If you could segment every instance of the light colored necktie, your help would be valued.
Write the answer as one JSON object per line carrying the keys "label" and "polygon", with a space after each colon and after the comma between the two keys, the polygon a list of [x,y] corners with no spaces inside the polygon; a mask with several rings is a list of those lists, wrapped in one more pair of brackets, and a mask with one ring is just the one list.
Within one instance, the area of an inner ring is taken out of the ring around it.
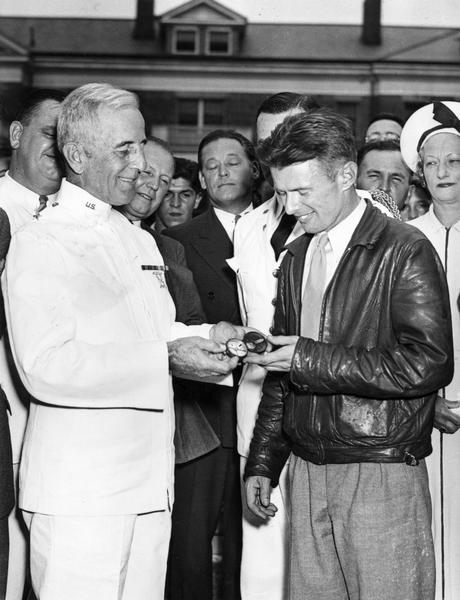
{"label": "light colored necktie", "polygon": [[329,242],[328,235],[324,232],[317,237],[314,241],[315,245],[311,257],[310,267],[302,298],[301,323],[301,336],[318,340],[322,302],[325,289],[326,279],[326,247]]}

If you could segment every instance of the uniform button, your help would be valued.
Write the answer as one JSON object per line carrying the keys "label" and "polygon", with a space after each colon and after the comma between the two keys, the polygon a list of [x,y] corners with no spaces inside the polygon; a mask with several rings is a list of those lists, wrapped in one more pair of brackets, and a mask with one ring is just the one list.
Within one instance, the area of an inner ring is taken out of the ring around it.
{"label": "uniform button", "polygon": [[279,269],[274,269],[272,273],[272,274],[276,279],[279,275]]}
{"label": "uniform button", "polygon": [[269,333],[272,334],[274,333],[274,327],[271,326],[269,329]]}
{"label": "uniform button", "polygon": [[209,291],[208,294],[208,298],[211,299],[211,300],[215,298],[215,293],[213,291]]}
{"label": "uniform button", "polygon": [[274,298],[271,300],[271,304],[274,306],[276,306],[276,298]]}

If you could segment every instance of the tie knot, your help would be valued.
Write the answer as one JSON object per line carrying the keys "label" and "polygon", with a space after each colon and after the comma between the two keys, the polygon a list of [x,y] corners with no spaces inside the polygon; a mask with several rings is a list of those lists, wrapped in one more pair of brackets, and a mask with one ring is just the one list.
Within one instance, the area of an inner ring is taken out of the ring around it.
{"label": "tie knot", "polygon": [[328,245],[329,240],[328,235],[326,232],[322,232],[322,233],[318,235],[316,243],[316,248],[322,251],[325,250],[327,243]]}
{"label": "tie knot", "polygon": [[46,206],[48,201],[48,196],[44,195],[39,195],[39,211],[43,210]]}

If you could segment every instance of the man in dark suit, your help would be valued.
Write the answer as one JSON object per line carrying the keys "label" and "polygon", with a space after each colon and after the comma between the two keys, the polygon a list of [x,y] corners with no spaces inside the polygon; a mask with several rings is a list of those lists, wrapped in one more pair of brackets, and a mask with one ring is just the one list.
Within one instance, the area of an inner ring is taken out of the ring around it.
{"label": "man in dark suit", "polygon": [[[176,499],[174,507],[170,559],[171,600],[212,600],[212,539],[220,517],[220,532],[223,538],[222,557],[223,600],[237,600],[240,596],[239,577],[241,554],[241,511],[239,465],[236,443],[236,375],[234,389],[225,389],[211,384],[202,384],[198,403],[220,441],[219,447],[205,455],[176,467]],[[252,145],[244,136],[232,131],[217,130],[209,134],[201,141],[198,152],[201,185],[206,192],[211,205],[209,209],[186,224],[167,230],[163,233],[181,242],[184,246],[188,265],[193,274],[208,323],[214,323],[223,320],[239,324],[241,320],[239,311],[236,279],[226,260],[233,256],[233,235],[236,222],[240,216],[252,208],[253,191],[259,176],[259,168]]]}

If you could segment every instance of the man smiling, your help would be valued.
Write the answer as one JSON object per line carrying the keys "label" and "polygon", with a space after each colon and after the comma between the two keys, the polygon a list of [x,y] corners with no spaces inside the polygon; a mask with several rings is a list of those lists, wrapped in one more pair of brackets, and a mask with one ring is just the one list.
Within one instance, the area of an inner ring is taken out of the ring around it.
{"label": "man smiling", "polygon": [[[39,90],[28,95],[18,109],[10,127],[11,160],[7,174],[0,179],[0,206],[5,212],[11,235],[24,225],[38,216],[48,203],[52,203],[61,184],[62,170],[58,157],[56,142],[56,129],[61,103],[65,95],[57,90]],[[11,406],[10,422],[14,478],[16,482],[28,411],[28,397],[23,388],[18,384],[16,373],[11,370],[11,357],[6,334],[0,341],[0,382]],[[10,563],[8,575],[7,600],[22,597],[27,567],[27,546],[24,533],[24,526],[19,511],[13,510],[9,518],[10,550]],[[1,549],[6,549],[8,544],[0,543]],[[2,485],[3,489],[7,490],[7,485]]]}
{"label": "man smiling", "polygon": [[434,403],[438,387],[452,378],[452,342],[447,287],[442,268],[430,243],[412,227],[386,216],[356,194],[356,152],[350,123],[342,116],[325,108],[288,118],[260,147],[259,157],[270,167],[275,189],[288,214],[293,214],[306,232],[289,246],[280,271],[272,341],[277,349],[262,356],[245,359],[268,369],[246,469],[246,490],[249,509],[262,518],[276,518],[276,508],[270,501],[271,492],[290,453],[291,510],[290,600],[349,600],[357,598],[364,600],[432,600],[434,589],[434,560],[430,524],[430,503],[425,458],[430,453]]}
{"label": "man smiling", "polygon": [[163,260],[152,240],[111,207],[126,204],[133,198],[138,174],[146,169],[144,123],[135,94],[104,84],[87,84],[71,92],[63,103],[58,122],[58,145],[64,156],[67,175],[55,204],[39,219],[13,236],[5,273],[7,315],[13,353],[21,379],[32,397],[20,472],[20,504],[30,531],[32,584],[37,597],[46,600],[163,599],[173,493],[173,416],[170,372],[184,377],[228,374],[237,360],[219,360],[224,345],[203,337],[221,338],[219,326],[188,327],[174,321],[174,307],[165,283]]}

